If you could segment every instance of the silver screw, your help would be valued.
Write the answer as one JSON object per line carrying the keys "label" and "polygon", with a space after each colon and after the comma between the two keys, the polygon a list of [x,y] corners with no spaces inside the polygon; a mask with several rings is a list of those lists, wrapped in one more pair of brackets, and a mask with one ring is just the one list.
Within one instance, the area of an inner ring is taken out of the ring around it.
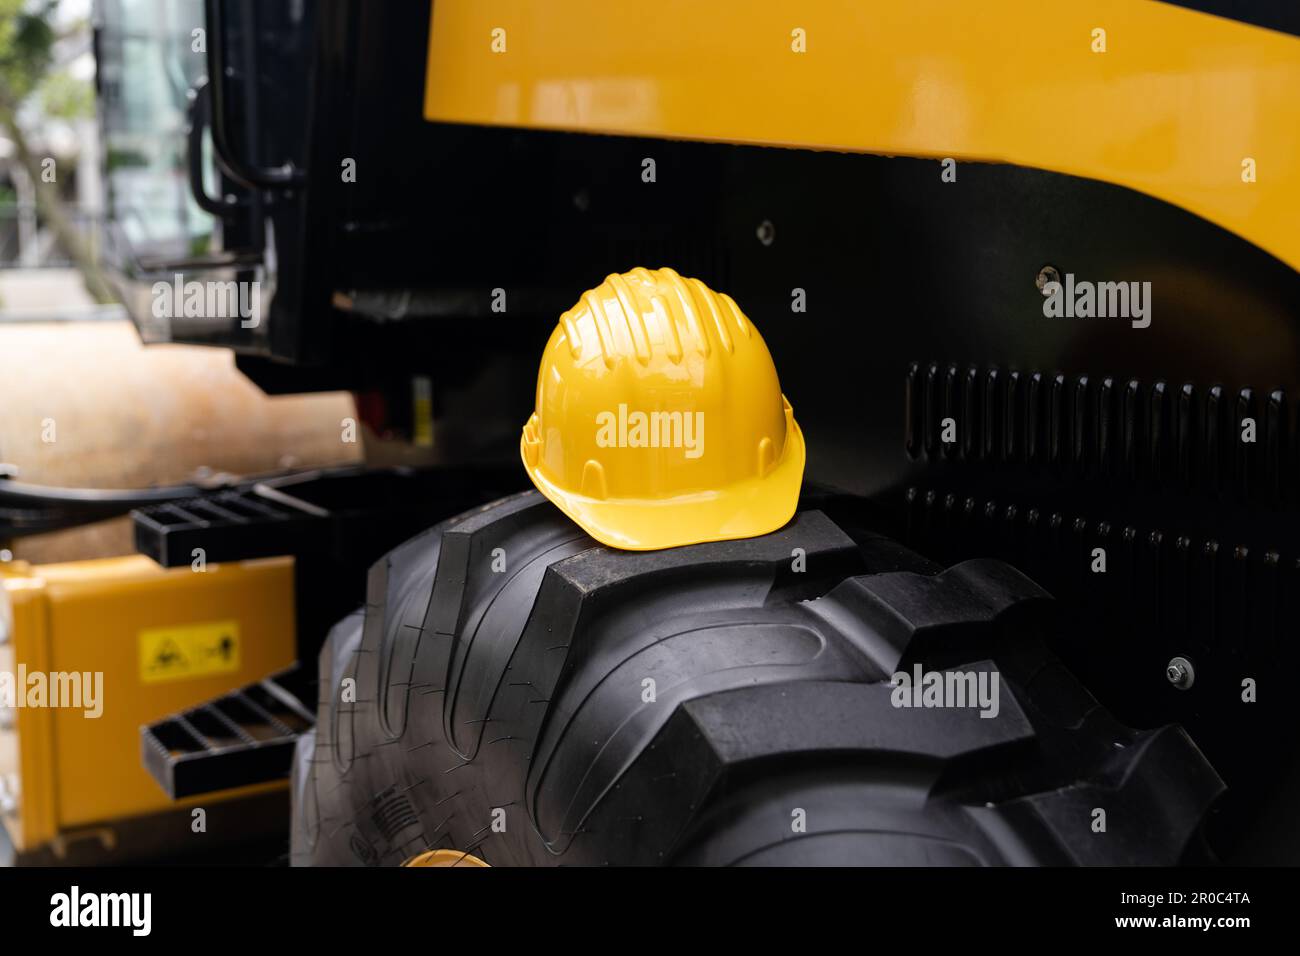
{"label": "silver screw", "polygon": [[775,237],[775,228],[773,223],[769,220],[765,220],[757,227],[756,234],[760,242],[765,246],[769,246],[773,244]]}
{"label": "silver screw", "polygon": [[1058,269],[1051,265],[1045,265],[1038,272],[1035,282],[1037,289],[1045,295],[1047,294],[1045,290],[1046,285],[1051,282],[1055,282],[1059,284],[1061,277]]}
{"label": "silver screw", "polygon": [[1170,660],[1166,667],[1166,677],[1171,684],[1178,689],[1183,690],[1189,689],[1194,685],[1195,675],[1193,665],[1187,658],[1176,656]]}

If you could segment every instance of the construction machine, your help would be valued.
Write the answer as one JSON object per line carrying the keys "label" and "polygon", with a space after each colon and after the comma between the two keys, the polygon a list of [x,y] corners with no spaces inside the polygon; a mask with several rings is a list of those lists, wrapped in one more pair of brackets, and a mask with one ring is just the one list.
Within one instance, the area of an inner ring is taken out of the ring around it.
{"label": "construction machine", "polygon": [[[1300,751],[1288,675],[1300,665],[1300,361],[1300,23],[1285,4],[1261,4],[1246,18],[1233,3],[817,0],[631,4],[583,0],[100,0],[96,8],[97,90],[111,212],[105,246],[118,290],[144,340],[218,346],[266,394],[351,391],[359,424],[403,447],[401,458],[93,499],[0,482],[8,527],[131,512],[140,563],[79,583],[77,568],[44,575],[75,591],[79,614],[114,615],[112,668],[160,692],[112,738],[124,785],[152,776],[149,808],[273,791],[293,865],[904,865],[1297,863]],[[238,668],[150,685],[139,655],[221,640],[221,621],[238,623]],[[107,783],[100,806],[51,816],[40,840],[134,812]],[[111,609],[129,592],[161,594],[173,574],[175,613],[137,602],[138,620]],[[91,671],[70,621],[41,646]],[[20,652],[30,587],[6,576]],[[61,757],[44,765],[63,794],[83,791]],[[632,439],[637,409],[667,417]],[[193,574],[197,552],[218,575]]]}

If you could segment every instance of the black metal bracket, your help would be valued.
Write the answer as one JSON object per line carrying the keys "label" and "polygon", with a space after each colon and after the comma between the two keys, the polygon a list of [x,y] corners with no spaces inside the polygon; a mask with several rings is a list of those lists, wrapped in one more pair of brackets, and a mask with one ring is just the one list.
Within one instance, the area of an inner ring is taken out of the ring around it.
{"label": "black metal bracket", "polygon": [[[250,189],[285,189],[305,182],[305,172],[289,161],[278,167],[261,167],[244,161],[233,149],[227,128],[227,107],[225,99],[224,79],[227,75],[225,52],[224,19],[221,8],[224,0],[207,0],[205,13],[208,38],[208,54],[211,102],[211,133],[216,159],[224,172],[233,180]],[[248,63],[246,72],[251,76],[257,75],[255,63]],[[250,43],[247,52],[251,57],[254,47]]]}

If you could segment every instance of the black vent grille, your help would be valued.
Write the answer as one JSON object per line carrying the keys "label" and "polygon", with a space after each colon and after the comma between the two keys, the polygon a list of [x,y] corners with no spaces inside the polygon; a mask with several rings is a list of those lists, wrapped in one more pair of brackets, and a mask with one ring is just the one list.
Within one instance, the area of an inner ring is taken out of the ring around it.
{"label": "black vent grille", "polygon": [[[1210,385],[1002,369],[992,366],[913,362],[907,369],[905,384],[905,448],[910,459],[957,463],[963,466],[1014,466],[1069,478],[1233,498],[1240,501],[1290,507],[1300,503],[1294,464],[1298,459],[1286,391]],[[956,441],[942,442],[943,421],[950,418],[955,422]],[[1247,418],[1254,420],[1254,442],[1242,441],[1243,424]]]}

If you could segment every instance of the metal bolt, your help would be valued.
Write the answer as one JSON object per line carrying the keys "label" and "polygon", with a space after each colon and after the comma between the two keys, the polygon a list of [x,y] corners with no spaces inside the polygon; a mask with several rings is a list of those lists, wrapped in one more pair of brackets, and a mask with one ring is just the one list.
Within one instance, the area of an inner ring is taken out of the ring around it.
{"label": "metal bolt", "polygon": [[1181,690],[1186,690],[1192,688],[1195,678],[1193,664],[1185,657],[1177,656],[1170,660],[1166,667],[1166,677],[1173,686]]}
{"label": "metal bolt", "polygon": [[773,223],[769,220],[765,220],[757,227],[756,234],[760,242],[765,246],[770,246],[774,242],[775,236],[775,228]]}
{"label": "metal bolt", "polygon": [[1045,295],[1047,295],[1045,288],[1048,283],[1055,282],[1059,284],[1061,277],[1058,269],[1051,265],[1045,265],[1039,271],[1036,277],[1035,283],[1038,290]]}

